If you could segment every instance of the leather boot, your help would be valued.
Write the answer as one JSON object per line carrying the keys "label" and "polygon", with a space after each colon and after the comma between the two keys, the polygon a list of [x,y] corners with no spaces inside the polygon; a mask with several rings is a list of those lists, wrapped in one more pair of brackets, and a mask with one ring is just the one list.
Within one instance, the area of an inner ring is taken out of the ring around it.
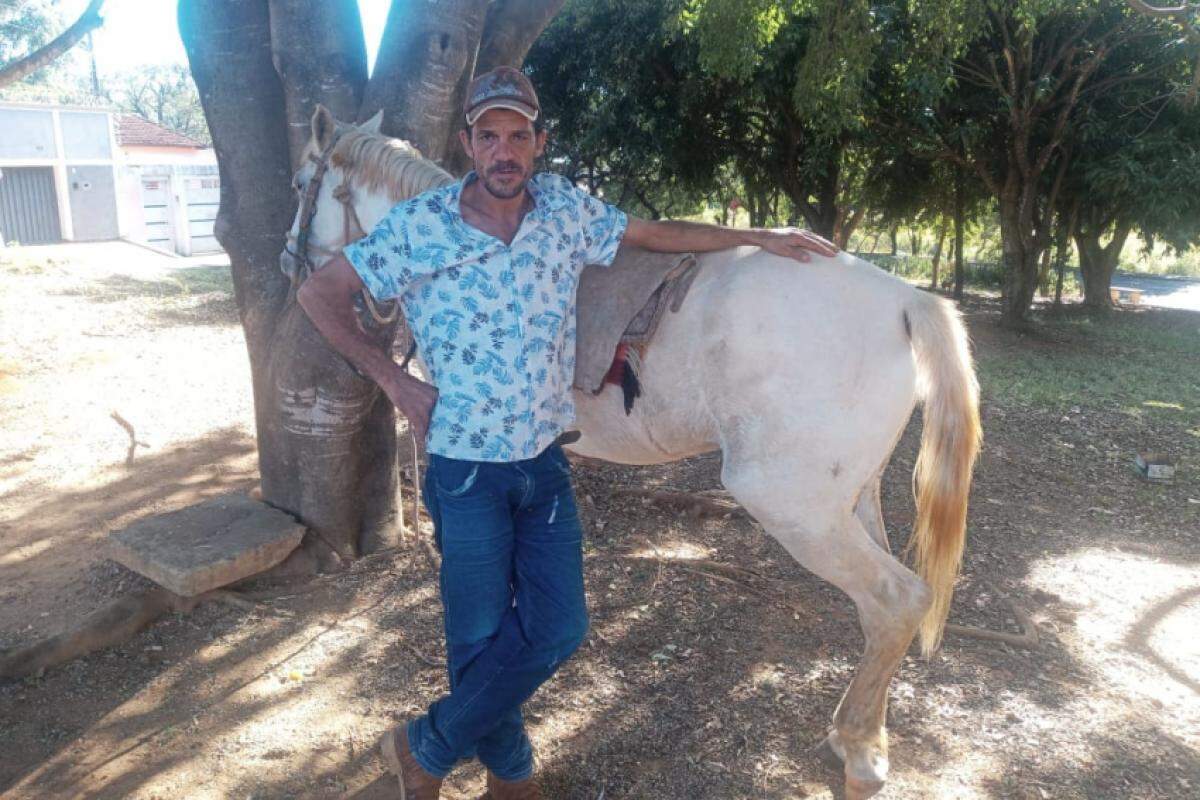
{"label": "leather boot", "polygon": [[489,770],[487,774],[487,793],[483,796],[488,800],[544,800],[537,779],[533,777],[518,781],[504,781],[497,777]]}
{"label": "leather boot", "polygon": [[424,770],[410,753],[405,726],[400,726],[385,733],[380,742],[380,749],[386,768],[398,778],[400,793],[400,800],[438,800],[442,781]]}

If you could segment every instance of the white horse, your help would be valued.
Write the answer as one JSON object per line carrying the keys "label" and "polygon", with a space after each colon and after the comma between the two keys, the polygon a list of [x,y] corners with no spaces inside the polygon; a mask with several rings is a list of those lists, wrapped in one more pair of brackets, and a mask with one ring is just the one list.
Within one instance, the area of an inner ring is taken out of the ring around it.
{"label": "white horse", "polygon": [[[641,363],[641,395],[627,417],[619,388],[607,387],[598,395],[576,391],[578,441],[568,447],[578,454],[624,464],[657,464],[719,449],[724,457],[721,478],[726,488],[800,564],[847,593],[856,604],[865,638],[865,657],[833,716],[827,743],[844,762],[847,799],[867,798],[880,790],[887,775],[886,700],[890,678],[918,629],[926,654],[938,645],[961,558],[971,472],[979,446],[978,391],[965,330],[953,306],[847,254],[800,264],[751,247],[701,255],[699,271],[679,312],[666,314]],[[397,201],[453,179],[406,143],[380,136],[378,117],[358,128],[336,122],[324,108],[317,108],[307,160],[294,179],[300,193],[311,188],[315,210],[307,236],[316,269],[349,238],[372,228]],[[918,399],[924,402],[924,432],[915,472],[917,514],[912,537],[916,574],[891,555],[880,509],[880,477]],[[300,235],[303,206],[290,235]]]}

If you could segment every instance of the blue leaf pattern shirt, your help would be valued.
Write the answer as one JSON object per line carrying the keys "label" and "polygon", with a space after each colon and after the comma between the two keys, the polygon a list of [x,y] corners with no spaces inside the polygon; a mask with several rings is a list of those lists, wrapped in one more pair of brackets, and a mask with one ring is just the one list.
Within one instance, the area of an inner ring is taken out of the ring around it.
{"label": "blue leaf pattern shirt", "polygon": [[526,186],[534,202],[510,245],[467,224],[460,215],[461,190],[476,177],[470,172],[464,179],[397,204],[370,234],[343,251],[376,301],[398,298],[439,396],[433,412],[426,444],[428,452],[455,459],[504,462],[535,457],[575,419],[571,390],[575,366],[576,288],[584,265],[611,265],[627,226],[626,214],[582,191],[563,178],[547,172],[534,175]]}

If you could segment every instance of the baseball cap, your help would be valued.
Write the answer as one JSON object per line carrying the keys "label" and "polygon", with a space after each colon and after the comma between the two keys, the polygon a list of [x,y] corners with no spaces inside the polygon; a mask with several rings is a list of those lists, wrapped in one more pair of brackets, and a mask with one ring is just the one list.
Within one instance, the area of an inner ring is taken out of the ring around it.
{"label": "baseball cap", "polygon": [[523,73],[513,67],[501,66],[474,78],[469,85],[464,102],[463,110],[468,125],[473,125],[484,112],[493,108],[504,108],[516,111],[532,121],[536,120],[540,112],[539,101],[531,83]]}

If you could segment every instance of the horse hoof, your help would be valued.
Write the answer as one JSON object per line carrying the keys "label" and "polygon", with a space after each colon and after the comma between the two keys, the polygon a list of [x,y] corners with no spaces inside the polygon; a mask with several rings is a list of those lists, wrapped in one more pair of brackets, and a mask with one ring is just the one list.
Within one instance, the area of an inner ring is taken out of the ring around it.
{"label": "horse hoof", "polygon": [[871,780],[857,779],[847,775],[845,783],[845,796],[846,800],[866,800],[880,792],[884,786],[884,782],[880,780]]}

